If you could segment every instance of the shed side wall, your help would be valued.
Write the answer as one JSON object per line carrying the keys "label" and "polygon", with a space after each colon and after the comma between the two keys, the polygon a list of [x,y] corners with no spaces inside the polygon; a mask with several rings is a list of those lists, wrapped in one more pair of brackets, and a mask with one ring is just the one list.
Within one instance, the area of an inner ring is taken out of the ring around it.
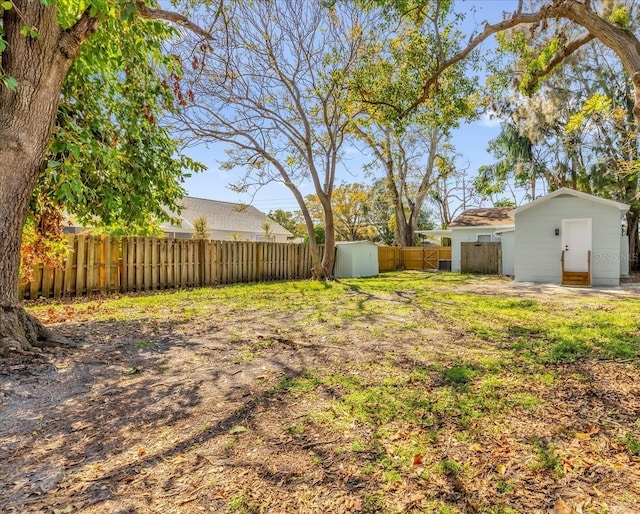
{"label": "shed side wall", "polygon": [[364,242],[360,242],[341,244],[337,244],[336,257],[334,268],[334,275],[338,278],[377,276],[379,272],[378,255],[378,247],[374,243]]}
{"label": "shed side wall", "polygon": [[505,275],[514,276],[515,247],[515,231],[501,233],[502,251],[502,273]]}

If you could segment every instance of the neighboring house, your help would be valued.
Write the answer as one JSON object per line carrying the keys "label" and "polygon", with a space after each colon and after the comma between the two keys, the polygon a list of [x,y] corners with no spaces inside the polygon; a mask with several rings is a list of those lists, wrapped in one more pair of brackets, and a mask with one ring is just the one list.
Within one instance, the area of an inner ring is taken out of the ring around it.
{"label": "neighboring house", "polygon": [[497,232],[514,228],[514,219],[508,214],[515,209],[513,207],[499,208],[479,208],[467,209],[454,219],[449,225],[452,249],[451,270],[455,272],[461,272],[461,242],[498,242],[502,241]]}
{"label": "neighboring house", "polygon": [[77,235],[86,233],[90,233],[91,227],[84,226],[77,221],[74,215],[64,212],[62,222],[63,226],[62,231],[64,234],[73,235]]}
{"label": "neighboring house", "polygon": [[185,238],[191,238],[194,232],[193,222],[198,218],[205,217],[210,234],[210,239],[217,240],[258,241],[285,242],[292,238],[293,234],[251,205],[241,204],[197,198],[186,196],[180,202],[182,210],[180,215],[172,213],[170,215],[180,221],[177,223],[162,223],[161,227],[168,237]]}
{"label": "neighboring house", "polygon": [[621,276],[627,276],[629,271],[628,237],[622,235],[622,219],[629,209],[628,205],[594,196],[567,188],[561,188],[518,208],[467,209],[450,224],[452,244],[452,271],[461,271],[461,242],[501,242],[501,273],[515,277],[515,281],[575,285],[618,286]]}
{"label": "neighboring house", "polygon": [[[197,218],[205,217],[210,234],[210,239],[218,240],[288,242],[293,238],[293,234],[254,207],[249,205],[189,197],[187,196],[180,201],[182,208],[181,214],[166,212],[175,222],[161,222],[160,227],[167,237],[182,238],[192,238],[195,231],[193,223]],[[70,234],[77,234],[90,232],[90,227],[81,226],[72,216],[66,216],[64,232]],[[268,223],[268,230],[265,229]]]}
{"label": "neighboring house", "polygon": [[628,238],[622,235],[622,219],[629,209],[628,205],[594,196],[567,188],[562,188],[516,209],[513,213],[515,224],[515,280],[520,281],[578,285],[619,286],[620,277],[628,275],[629,265]]}

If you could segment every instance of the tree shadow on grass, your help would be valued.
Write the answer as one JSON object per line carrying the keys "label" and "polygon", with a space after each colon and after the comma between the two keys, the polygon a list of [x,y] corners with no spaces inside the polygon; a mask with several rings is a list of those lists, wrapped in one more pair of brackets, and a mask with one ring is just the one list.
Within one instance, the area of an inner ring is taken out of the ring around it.
{"label": "tree shadow on grass", "polygon": [[[218,318],[179,323],[154,321],[66,324],[61,329],[76,340],[88,342],[84,348],[49,356],[21,370],[0,369],[0,383],[4,409],[0,411],[0,510],[23,512],[72,508],[83,511],[93,504],[103,512],[159,511],[163,503],[176,511],[191,512],[187,502],[204,486],[197,501],[211,512],[221,512],[231,499],[208,486],[207,476],[222,476],[215,485],[235,475],[232,485],[239,494],[248,485],[241,474],[251,472],[283,496],[307,486],[310,490],[363,497],[383,486],[379,477],[348,474],[353,451],[336,452],[338,446],[348,444],[348,436],[319,427],[321,439],[287,434],[286,427],[304,420],[314,405],[310,395],[295,413],[295,393],[276,386],[283,377],[294,379],[308,371],[333,366],[336,372],[345,373],[360,361],[379,366],[381,359],[394,358],[393,367],[409,372],[418,365],[429,372],[429,388],[447,387],[435,379],[443,373],[440,366],[434,366],[434,348],[431,342],[418,352],[416,339],[409,333],[403,346],[398,334],[388,334],[382,352],[379,337],[355,338],[345,347],[317,344],[323,338],[294,333],[300,327],[291,321],[288,333],[296,342],[279,335],[278,328],[287,322],[284,316],[269,326],[260,323],[258,336]],[[578,364],[566,364],[559,376],[568,377],[556,394],[567,406],[563,415],[576,422],[570,429],[584,433],[586,424],[598,423],[613,412],[626,425],[636,410],[617,388],[605,388],[595,375],[588,381],[570,378]],[[448,489],[447,503],[454,504],[482,496],[467,482],[468,491],[457,491],[454,482]],[[455,419],[445,417],[434,419],[430,430],[450,429],[453,433],[469,430]],[[275,465],[268,459],[282,456],[308,464],[308,475],[300,471],[302,466]],[[463,335],[440,343],[452,346],[478,342]],[[571,441],[572,434],[553,435],[557,446]],[[462,461],[462,454],[449,456],[444,445],[441,458]],[[266,419],[279,420],[277,429],[266,427]],[[185,492],[187,479],[201,484]],[[516,476],[513,483],[526,488],[528,483]],[[527,492],[551,497],[555,491]],[[480,373],[467,381],[471,391]],[[391,301],[411,302],[410,294]],[[534,419],[538,414],[521,411],[522,416]],[[513,335],[532,337],[527,331]],[[416,313],[424,309],[415,301]],[[584,412],[596,413],[586,420]],[[453,393],[467,394],[462,387]]]}
{"label": "tree shadow on grass", "polygon": [[250,424],[258,406],[272,397],[271,390],[280,377],[295,377],[311,366],[329,362],[333,357],[320,347],[311,345],[299,346],[277,336],[265,343],[262,354],[244,360],[240,357],[246,341],[234,341],[230,332],[211,322],[206,328],[155,322],[97,322],[65,325],[60,328],[66,335],[85,342],[83,349],[61,351],[54,355],[42,356],[22,365],[0,363],[0,452],[6,457],[0,461],[0,509],[22,512],[43,509],[63,509],[69,506],[85,506],[113,498],[118,487],[129,482],[143,470],[150,471],[166,461],[186,453],[195,446],[201,446],[241,424]]}

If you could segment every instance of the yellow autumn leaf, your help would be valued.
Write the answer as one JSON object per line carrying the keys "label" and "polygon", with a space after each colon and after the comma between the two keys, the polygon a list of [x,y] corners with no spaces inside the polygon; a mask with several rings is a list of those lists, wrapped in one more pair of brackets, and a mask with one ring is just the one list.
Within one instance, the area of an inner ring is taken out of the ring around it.
{"label": "yellow autumn leaf", "polygon": [[496,466],[496,470],[500,475],[504,475],[506,472],[506,466],[503,464],[499,464]]}

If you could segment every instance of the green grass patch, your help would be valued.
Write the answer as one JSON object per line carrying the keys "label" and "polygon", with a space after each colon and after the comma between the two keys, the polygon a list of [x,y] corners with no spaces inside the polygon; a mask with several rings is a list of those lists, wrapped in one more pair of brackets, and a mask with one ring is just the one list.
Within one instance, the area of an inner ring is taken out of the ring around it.
{"label": "green grass patch", "polygon": [[[586,415],[581,411],[538,430],[545,438],[519,433],[516,437],[505,435],[515,425],[519,431],[536,430],[558,411],[548,408],[563,387],[576,387],[576,396],[588,391],[593,379],[582,365],[585,360],[611,359],[630,360],[640,357],[640,335],[637,322],[640,301],[635,298],[598,297],[594,294],[528,299],[473,292],[463,288],[480,280],[470,275],[396,272],[365,279],[345,279],[331,284],[306,281],[231,286],[31,306],[30,311],[40,316],[59,316],[62,321],[119,321],[159,327],[159,322],[196,323],[201,319],[219,325],[238,365],[261,366],[278,351],[281,337],[299,343],[312,368],[269,382],[276,372],[263,380],[268,395],[281,395],[296,405],[296,417],[278,412],[282,434],[298,441],[328,442],[316,448],[315,460],[340,461],[371,487],[360,497],[364,512],[398,512],[388,501],[390,491],[401,490],[407,484],[465,484],[472,491],[474,478],[484,476],[491,494],[482,496],[481,513],[515,513],[508,505],[522,477],[497,473],[489,451],[503,451],[514,462],[527,462],[517,473],[550,474],[556,479],[564,475],[561,456],[567,452],[566,419],[582,420]],[[414,512],[463,512],[440,495],[422,499]],[[626,427],[617,441],[631,457],[640,457],[640,441],[636,427]],[[226,500],[230,512],[251,512],[261,508],[245,490]],[[133,339],[132,348],[141,352],[159,347],[150,332]],[[193,368],[211,366],[214,358],[203,352],[187,357]],[[350,344],[358,344],[360,354],[343,357],[342,349],[351,350]],[[482,279],[483,292],[491,287],[493,279]],[[228,444],[242,447],[240,438],[230,438]],[[482,469],[482,458],[493,463]],[[210,423],[198,425],[208,433]],[[580,397],[584,404],[594,398]],[[228,320],[235,325],[222,328]]]}
{"label": "green grass patch", "polygon": [[635,437],[634,435],[629,432],[621,439],[621,442],[630,455],[640,457],[640,438]]}
{"label": "green grass patch", "polygon": [[456,386],[464,386],[468,384],[476,374],[475,370],[468,366],[462,365],[455,365],[448,368],[444,369],[442,374],[445,381]]}

